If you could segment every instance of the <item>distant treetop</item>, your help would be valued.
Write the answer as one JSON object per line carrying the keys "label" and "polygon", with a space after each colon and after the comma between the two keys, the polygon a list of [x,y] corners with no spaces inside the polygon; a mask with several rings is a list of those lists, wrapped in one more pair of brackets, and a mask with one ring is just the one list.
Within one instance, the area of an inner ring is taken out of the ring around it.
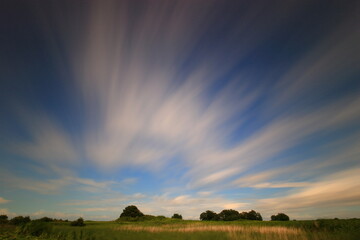
{"label": "distant treetop", "polygon": [[260,213],[253,210],[246,212],[239,213],[238,211],[231,209],[227,209],[223,210],[218,214],[212,211],[208,210],[207,211],[200,214],[200,220],[207,221],[219,221],[217,220],[224,221],[233,221],[242,219],[247,220],[254,220],[263,221],[262,217]]}
{"label": "distant treetop", "polygon": [[208,210],[207,211],[200,214],[200,220],[205,221],[214,221],[219,220],[219,218],[218,213],[217,215],[214,211]]}
{"label": "distant treetop", "polygon": [[129,217],[135,218],[137,217],[141,217],[145,215],[135,206],[133,205],[129,205],[131,206],[127,206],[123,211],[120,216],[120,218]]}
{"label": "distant treetop", "polygon": [[290,220],[289,216],[283,213],[279,213],[276,215],[272,215],[271,217],[271,221],[288,221]]}
{"label": "distant treetop", "polygon": [[172,217],[174,219],[182,219],[182,215],[178,214],[179,213],[174,213]]}

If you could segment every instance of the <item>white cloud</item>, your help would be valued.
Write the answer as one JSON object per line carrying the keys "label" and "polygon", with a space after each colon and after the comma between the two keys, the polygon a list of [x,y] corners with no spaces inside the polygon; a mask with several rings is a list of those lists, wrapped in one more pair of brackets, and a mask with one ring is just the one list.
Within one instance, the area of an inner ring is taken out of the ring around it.
{"label": "white cloud", "polygon": [[192,187],[201,186],[218,183],[230,177],[239,172],[239,168],[228,168],[230,169],[225,169],[211,174],[203,178],[198,180],[195,183],[194,182]]}
{"label": "white cloud", "polygon": [[136,193],[131,196],[134,197],[136,199],[141,199],[146,197],[146,195],[141,193]]}
{"label": "white cloud", "polygon": [[118,183],[114,181],[96,181],[92,179],[75,177],[76,176],[65,176],[58,178],[54,178],[38,180],[29,177],[25,177],[17,176],[7,171],[1,171],[1,180],[4,187],[8,187],[26,190],[33,191],[42,194],[58,194],[63,191],[65,191],[67,187],[72,187],[76,189],[91,193],[107,192],[111,192],[111,186],[120,184],[122,186],[126,183]]}
{"label": "white cloud", "polygon": [[[190,152],[189,162],[196,161],[198,152],[193,153],[194,149],[209,149],[223,145],[222,140],[238,123],[228,127],[221,127],[236,114],[240,116],[247,107],[256,100],[257,94],[246,88],[246,84],[237,84],[237,76],[227,87],[214,94],[214,98],[209,105],[207,94],[211,84],[222,78],[248,53],[264,40],[272,29],[281,27],[281,20],[286,14],[282,13],[275,20],[272,13],[261,14],[266,19],[272,19],[273,28],[256,18],[251,14],[242,16],[242,23],[223,40],[230,43],[240,38],[245,45],[237,44],[239,48],[230,53],[225,51],[217,45],[212,51],[204,56],[206,60],[195,63],[184,76],[179,76],[179,66],[188,61],[203,33],[213,28],[209,22],[217,22],[212,14],[216,12],[212,4],[204,4],[200,9],[192,4],[178,2],[175,9],[173,5],[153,3],[144,7],[144,13],[137,16],[138,25],[134,26],[130,24],[125,6],[120,8],[113,7],[121,3],[111,1],[106,4],[92,3],[89,9],[88,22],[85,22],[85,34],[68,37],[76,42],[67,42],[67,48],[71,49],[80,41],[83,47],[74,54],[68,52],[70,61],[73,66],[77,86],[85,104],[86,114],[86,135],[84,139],[87,157],[99,166],[107,169],[127,165],[145,166],[156,170],[160,169],[175,155],[180,152],[186,155]],[[246,23],[256,24],[262,31],[250,31],[245,27]],[[280,11],[269,4],[274,13]],[[61,36],[71,35],[66,32],[61,32]],[[292,3],[288,5],[289,9],[295,9]],[[129,51],[128,42],[133,44]]]}
{"label": "white cloud", "polygon": [[360,173],[360,168],[353,168],[355,169],[346,170],[336,173],[327,176],[319,179],[315,182],[299,190],[295,190],[287,195],[275,198],[263,199],[257,202],[258,207],[266,210],[271,209],[274,211],[279,210],[287,210],[307,208],[332,207],[357,206],[360,204],[360,182],[354,181]]}
{"label": "white cloud", "polygon": [[77,209],[78,211],[83,212],[112,212],[117,211],[115,212],[119,212],[122,210],[118,207],[105,207],[103,208],[81,208]]}
{"label": "white cloud", "polygon": [[199,194],[197,195],[204,197],[205,197],[209,196],[213,194],[213,192],[209,191],[201,191],[196,193]]}
{"label": "white cloud", "polygon": [[7,149],[13,153],[31,159],[44,165],[49,169],[61,166],[68,166],[78,163],[79,155],[76,149],[74,141],[70,135],[55,119],[44,113],[26,110],[19,110],[19,117],[23,123],[27,133],[30,137],[28,141],[22,140],[18,140],[11,142]]}
{"label": "white cloud", "polygon": [[252,186],[250,187],[257,188],[290,188],[299,187],[303,187],[311,185],[311,183],[307,182],[288,182],[272,183],[266,182],[264,183],[259,183]]}
{"label": "white cloud", "polygon": [[2,183],[7,187],[32,191],[43,194],[53,194],[58,193],[61,189],[70,184],[64,179],[52,179],[45,181],[36,180],[28,178],[18,177],[8,174],[2,174],[1,179],[2,177]]}
{"label": "white cloud", "polygon": [[0,210],[0,215],[7,215],[9,219],[10,218],[17,216],[17,214],[10,211],[7,209],[3,208],[1,209]]}
{"label": "white cloud", "polygon": [[10,202],[10,200],[5,199],[2,197],[0,197],[0,204],[2,204]]}
{"label": "white cloud", "polygon": [[[360,155],[360,145],[359,136],[356,132],[344,138],[329,143],[325,145],[321,145],[318,149],[321,154],[293,163],[295,159],[290,159],[290,164],[286,165],[282,164],[280,167],[272,168],[243,176],[233,181],[232,185],[239,188],[244,187],[264,188],[283,187],[301,187],[315,183],[319,177],[335,173],[339,171],[347,170],[357,166],[357,160]],[[304,179],[311,179],[311,182],[304,182]]]}

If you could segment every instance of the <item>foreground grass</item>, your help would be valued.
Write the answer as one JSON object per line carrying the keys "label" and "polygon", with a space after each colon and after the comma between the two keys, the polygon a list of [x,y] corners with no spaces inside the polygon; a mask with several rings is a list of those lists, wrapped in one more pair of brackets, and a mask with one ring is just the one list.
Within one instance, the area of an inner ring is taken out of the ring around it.
{"label": "foreground grass", "polygon": [[205,239],[210,240],[220,239],[229,240],[327,240],[360,240],[360,220],[356,219],[352,220],[328,220],[306,221],[272,222],[246,221],[224,222],[211,222],[189,221],[173,220],[167,219],[160,221],[130,222],[86,222],[86,227],[72,227],[67,223],[48,223],[50,231],[39,236],[33,236],[17,234],[15,226],[0,226],[0,240],[36,240],[98,240],[133,240],[137,239],[150,240],[160,240],[171,239],[178,240],[182,239],[193,240],[201,240]]}

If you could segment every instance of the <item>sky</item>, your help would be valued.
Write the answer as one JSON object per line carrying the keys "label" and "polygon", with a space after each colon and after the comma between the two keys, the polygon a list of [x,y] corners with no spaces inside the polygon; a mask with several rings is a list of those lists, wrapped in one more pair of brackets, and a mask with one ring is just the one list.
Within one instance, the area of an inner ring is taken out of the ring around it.
{"label": "sky", "polygon": [[37,219],[44,216],[67,219],[115,220],[126,206],[135,205],[145,214],[170,216],[178,212],[186,219],[196,219],[206,210],[234,209],[240,212],[255,209],[267,220],[274,214],[284,212],[292,219],[341,218],[360,217],[360,1],[324,1],[312,0],[272,1],[156,0],[124,1],[120,0],[36,1],[5,0],[0,4],[0,213],[10,216],[27,215]]}

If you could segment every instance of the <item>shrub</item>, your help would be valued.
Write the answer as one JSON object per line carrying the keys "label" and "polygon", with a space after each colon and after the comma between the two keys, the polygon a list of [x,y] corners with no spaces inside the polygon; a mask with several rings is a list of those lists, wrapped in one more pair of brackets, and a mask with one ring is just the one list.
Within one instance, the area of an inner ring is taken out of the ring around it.
{"label": "shrub", "polygon": [[289,216],[283,213],[279,213],[276,215],[272,215],[271,217],[271,221],[288,221],[290,220]]}
{"label": "shrub", "polygon": [[83,218],[78,218],[77,220],[73,221],[72,221],[70,225],[73,226],[85,226],[85,224]]}
{"label": "shrub", "polygon": [[8,220],[8,216],[6,215],[0,215],[0,224],[5,224],[9,222]]}
{"label": "shrub", "polygon": [[225,221],[232,221],[240,219],[240,213],[238,211],[231,209],[226,209],[219,213],[219,219]]}
{"label": "shrub", "polygon": [[170,218],[177,219],[182,219],[182,215],[178,214],[179,213],[174,213],[172,217]]}
{"label": "shrub", "polygon": [[23,225],[18,229],[18,233],[23,235],[40,236],[44,234],[50,234],[52,229],[51,225],[47,223],[38,221],[32,221],[28,223]]}
{"label": "shrub", "polygon": [[11,223],[9,224],[18,225],[22,225],[27,223],[31,221],[29,216],[24,217],[22,216],[18,216],[13,218],[9,221]]}
{"label": "shrub", "polygon": [[55,220],[53,219],[48,217],[44,217],[40,219],[39,220],[39,221],[46,222],[52,222]]}
{"label": "shrub", "polygon": [[131,206],[127,206],[123,211],[120,216],[120,218],[128,217],[135,218],[144,216],[144,215],[136,206],[132,205]]}
{"label": "shrub", "polygon": [[231,209],[226,209],[217,214],[213,211],[207,210],[207,211],[200,214],[200,220],[207,221],[213,220],[213,221],[217,220],[226,221],[232,221],[244,219],[249,220],[254,220],[263,221],[262,217],[260,213],[253,210],[246,212],[239,213],[238,211]]}
{"label": "shrub", "polygon": [[[157,217],[152,215],[144,215],[144,216],[136,218],[138,221],[151,221],[157,219]],[[130,218],[129,217],[130,221],[135,220],[131,218]]]}
{"label": "shrub", "polygon": [[144,217],[121,217],[117,219],[117,221],[134,222],[141,221],[152,220],[147,217],[143,216]]}
{"label": "shrub", "polygon": [[219,218],[218,214],[215,213],[215,212],[208,210],[207,211],[200,214],[200,220],[205,221],[214,221],[219,220]]}
{"label": "shrub", "polygon": [[260,213],[253,210],[249,211],[247,214],[247,218],[245,219],[250,220],[256,220],[261,221],[263,220],[261,215]]}
{"label": "shrub", "polygon": [[137,217],[122,217],[117,219],[116,221],[123,221],[138,222],[145,221],[164,220],[167,218],[164,216],[159,216],[147,215],[143,215],[145,216]]}

